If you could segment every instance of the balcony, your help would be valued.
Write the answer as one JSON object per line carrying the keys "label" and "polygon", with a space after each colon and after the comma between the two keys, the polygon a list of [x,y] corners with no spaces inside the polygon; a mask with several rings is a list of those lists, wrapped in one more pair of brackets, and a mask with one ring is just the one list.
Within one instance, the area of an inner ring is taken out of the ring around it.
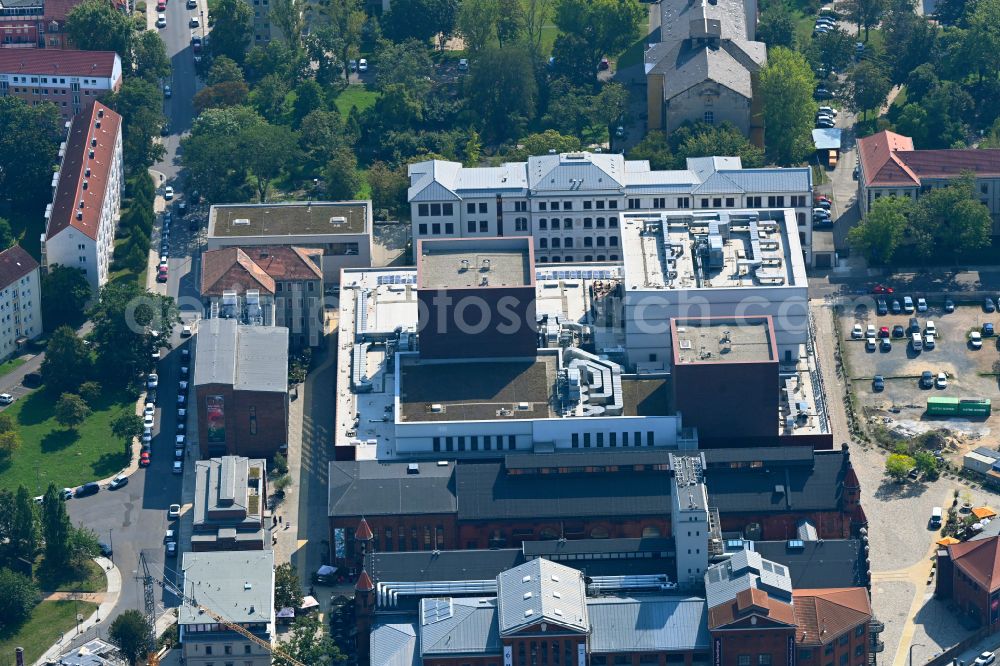
{"label": "balcony", "polygon": [[885,648],[884,642],[878,639],[872,639],[870,643],[869,650],[870,653],[875,654],[883,652]]}
{"label": "balcony", "polygon": [[873,618],[869,624],[869,633],[876,634],[884,632],[885,626],[883,622]]}

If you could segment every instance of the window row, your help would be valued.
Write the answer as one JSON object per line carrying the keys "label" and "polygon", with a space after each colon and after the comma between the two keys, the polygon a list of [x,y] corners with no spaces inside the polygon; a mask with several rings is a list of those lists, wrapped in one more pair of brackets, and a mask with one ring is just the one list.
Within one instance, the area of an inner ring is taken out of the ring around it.
{"label": "window row", "polygon": [[[578,222],[572,218],[565,218],[561,220],[558,218],[539,218],[537,227],[541,230],[547,230],[572,229]],[[592,218],[586,217],[582,219],[582,228],[587,229],[596,228],[600,229],[605,228],[618,228],[618,217],[610,217],[606,219],[603,217]]]}
{"label": "window row", "polygon": [[[565,200],[561,202],[557,200],[551,201],[538,201],[538,211],[569,211],[574,209],[574,201],[570,200]],[[604,210],[605,208],[613,210],[618,209],[618,200],[584,200],[580,202],[582,210]]]}
{"label": "window row", "polygon": [[[588,432],[582,434],[582,448],[589,448],[593,445],[599,448],[604,448],[606,439],[609,447],[618,447],[620,442],[621,447],[636,446],[643,446],[643,440],[646,446],[651,447],[655,445],[655,436],[654,431],[645,431],[645,439],[641,431],[628,432],[624,431],[620,433],[612,431],[608,433],[602,432],[593,433],[594,437]],[[581,448],[581,433],[571,433],[571,444],[573,448]],[[619,433],[621,436],[619,441]]]}
{"label": "window row", "polygon": [[[644,207],[642,198],[632,198],[628,199],[628,208],[631,210],[640,210],[644,208],[653,209],[668,209],[667,197],[655,197],[649,200],[651,205]],[[690,197],[676,197],[675,209],[686,209],[691,208]]]}
{"label": "window row", "polygon": [[433,438],[433,451],[438,452],[445,451],[449,452],[456,451],[480,451],[480,441],[482,441],[482,450],[486,451],[495,450],[514,450],[516,445],[516,437],[512,435],[488,435],[474,436],[450,436]]}
{"label": "window row", "polygon": [[394,531],[392,527],[385,527],[383,532],[376,528],[373,532],[373,546],[376,552],[382,551],[387,552],[395,549],[401,552],[410,551],[443,549],[447,547],[444,532],[444,528],[441,524],[434,527],[425,525],[421,528],[413,527],[407,530],[405,526],[400,525],[396,531],[399,540],[394,540]]}
{"label": "window row", "polygon": [[418,217],[435,216],[450,216],[454,214],[454,207],[452,203],[420,203],[418,206]]}
{"label": "window row", "polygon": [[[564,257],[555,256],[550,258],[545,256],[537,257],[537,263],[547,263],[551,261],[553,263],[572,263],[578,260],[572,255],[567,255]],[[596,256],[592,255],[584,255],[580,261],[587,262],[591,262],[595,261],[599,262],[610,261],[614,262],[619,260],[619,255],[615,254],[605,255],[601,254]]]}
{"label": "window row", "polygon": [[[540,249],[546,249],[550,247],[558,250],[561,246],[565,248],[573,248],[575,242],[573,237],[564,237],[566,238],[553,237],[551,240],[542,236],[538,241]],[[606,247],[604,246],[617,247],[619,244],[619,238],[615,236],[606,237],[602,236],[595,237],[591,236],[587,236],[582,239],[582,246],[586,248],[595,246],[596,240],[596,247]]]}

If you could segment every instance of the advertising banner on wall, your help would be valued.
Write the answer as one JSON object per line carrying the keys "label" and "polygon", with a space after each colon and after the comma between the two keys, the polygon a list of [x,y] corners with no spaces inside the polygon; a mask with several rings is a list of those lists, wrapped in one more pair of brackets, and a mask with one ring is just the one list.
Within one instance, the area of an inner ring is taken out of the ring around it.
{"label": "advertising banner on wall", "polygon": [[206,406],[207,440],[211,443],[224,443],[226,440],[224,406],[224,397],[221,395],[211,395],[206,397]]}

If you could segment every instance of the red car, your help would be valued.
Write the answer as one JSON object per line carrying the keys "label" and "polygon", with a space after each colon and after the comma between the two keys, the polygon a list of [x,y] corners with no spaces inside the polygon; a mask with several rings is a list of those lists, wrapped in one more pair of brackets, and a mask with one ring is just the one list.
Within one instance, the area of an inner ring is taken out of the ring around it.
{"label": "red car", "polygon": [[156,11],[159,12],[163,12],[166,10],[167,4],[164,0],[159,0],[159,1],[156,6]]}
{"label": "red car", "polygon": [[815,197],[815,201],[818,202],[825,202],[832,203],[830,199],[827,196],[823,195],[816,195]]}
{"label": "red car", "polygon": [[159,282],[166,282],[168,278],[168,270],[166,266],[161,266],[158,271],[156,279]]}
{"label": "red car", "polygon": [[141,451],[139,463],[140,467],[148,467],[151,461],[150,457],[150,453],[147,451]]}
{"label": "red car", "polygon": [[881,338],[889,338],[890,336],[889,327],[885,326],[880,327],[878,337]]}
{"label": "red car", "polygon": [[893,294],[895,290],[891,287],[879,284],[872,288],[871,293],[876,294]]}

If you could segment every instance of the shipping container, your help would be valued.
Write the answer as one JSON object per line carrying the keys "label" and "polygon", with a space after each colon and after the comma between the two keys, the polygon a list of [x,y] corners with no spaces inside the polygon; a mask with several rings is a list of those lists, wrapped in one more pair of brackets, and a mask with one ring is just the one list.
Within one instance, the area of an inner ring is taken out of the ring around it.
{"label": "shipping container", "polygon": [[991,403],[990,399],[977,399],[967,398],[960,400],[958,410],[959,415],[980,418],[988,418],[991,413]]}
{"label": "shipping container", "polygon": [[927,407],[926,414],[929,416],[955,416],[959,414],[959,399],[948,397],[931,397],[927,399]]}

